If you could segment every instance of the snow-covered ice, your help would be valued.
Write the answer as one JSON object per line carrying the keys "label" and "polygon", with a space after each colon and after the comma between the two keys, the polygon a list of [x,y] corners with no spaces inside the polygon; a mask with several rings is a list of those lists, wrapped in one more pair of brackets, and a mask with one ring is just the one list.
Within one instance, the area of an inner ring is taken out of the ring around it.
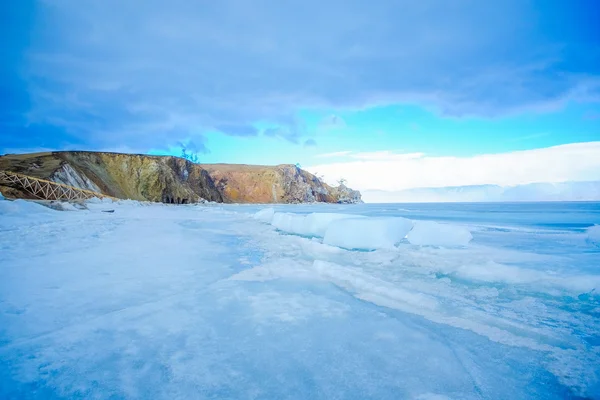
{"label": "snow-covered ice", "polygon": [[418,221],[410,231],[406,237],[411,244],[418,245],[451,246],[466,246],[472,239],[472,234],[465,228],[446,224],[442,224],[432,221]]}
{"label": "snow-covered ice", "polygon": [[308,205],[271,206],[211,205],[167,205],[94,199],[83,209],[62,204],[62,212],[29,202],[0,200],[0,399],[96,398],[159,399],[247,398],[350,399],[535,399],[600,398],[600,249],[597,245],[600,203]]}

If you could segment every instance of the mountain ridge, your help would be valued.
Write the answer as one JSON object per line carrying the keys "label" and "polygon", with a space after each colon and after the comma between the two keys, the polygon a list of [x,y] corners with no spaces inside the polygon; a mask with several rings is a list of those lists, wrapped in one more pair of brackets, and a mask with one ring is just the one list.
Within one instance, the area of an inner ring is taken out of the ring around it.
{"label": "mountain ridge", "polygon": [[364,197],[368,202],[387,203],[404,202],[408,203],[415,202],[513,202],[536,201],[600,201],[600,181],[567,181],[565,182],[539,182],[510,186],[505,186],[490,184],[458,186],[413,188],[395,191],[373,190],[364,190]]}

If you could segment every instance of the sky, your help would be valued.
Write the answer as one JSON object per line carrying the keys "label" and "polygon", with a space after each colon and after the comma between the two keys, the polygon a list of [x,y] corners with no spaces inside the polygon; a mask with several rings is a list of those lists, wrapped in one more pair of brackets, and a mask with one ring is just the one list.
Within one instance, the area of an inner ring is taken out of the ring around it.
{"label": "sky", "polygon": [[514,185],[541,182],[600,180],[600,23],[600,3],[594,0],[519,1],[484,2],[475,0],[439,1],[289,0],[160,1],[156,0],[10,0],[0,3],[1,52],[0,57],[0,154],[56,150],[92,150],[180,156],[183,148],[204,163],[297,164],[332,183],[344,177],[350,186],[363,190],[401,190],[409,188],[489,184]]}

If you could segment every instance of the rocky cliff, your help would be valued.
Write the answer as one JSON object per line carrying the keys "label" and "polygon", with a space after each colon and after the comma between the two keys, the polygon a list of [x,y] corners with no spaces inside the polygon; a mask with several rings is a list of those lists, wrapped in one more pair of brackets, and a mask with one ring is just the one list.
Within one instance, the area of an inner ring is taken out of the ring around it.
{"label": "rocky cliff", "polygon": [[[292,165],[264,166],[225,164],[195,164],[181,158],[168,156],[156,156],[95,152],[54,152],[0,156],[0,170],[7,170],[91,190],[119,198],[172,203],[192,203],[204,199],[210,201],[236,203],[294,203],[313,202],[352,203],[361,202],[359,192],[343,187],[330,187],[311,174]],[[0,187],[0,191],[8,196],[28,198],[28,194],[15,187]]]}

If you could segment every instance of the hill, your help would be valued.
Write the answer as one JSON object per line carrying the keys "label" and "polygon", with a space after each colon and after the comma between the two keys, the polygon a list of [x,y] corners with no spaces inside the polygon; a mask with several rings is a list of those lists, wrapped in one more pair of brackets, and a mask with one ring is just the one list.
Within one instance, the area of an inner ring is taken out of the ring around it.
{"label": "hill", "polygon": [[[360,193],[342,186],[332,187],[322,182],[315,176],[293,165],[264,166],[233,164],[196,164],[179,157],[97,152],[69,151],[0,156],[0,169],[54,181],[124,199],[171,203],[193,203],[204,199],[210,201],[232,203],[300,203],[309,202],[350,203],[361,202]],[[17,188],[4,186],[0,182],[0,191],[8,197],[29,198],[29,194]]]}

